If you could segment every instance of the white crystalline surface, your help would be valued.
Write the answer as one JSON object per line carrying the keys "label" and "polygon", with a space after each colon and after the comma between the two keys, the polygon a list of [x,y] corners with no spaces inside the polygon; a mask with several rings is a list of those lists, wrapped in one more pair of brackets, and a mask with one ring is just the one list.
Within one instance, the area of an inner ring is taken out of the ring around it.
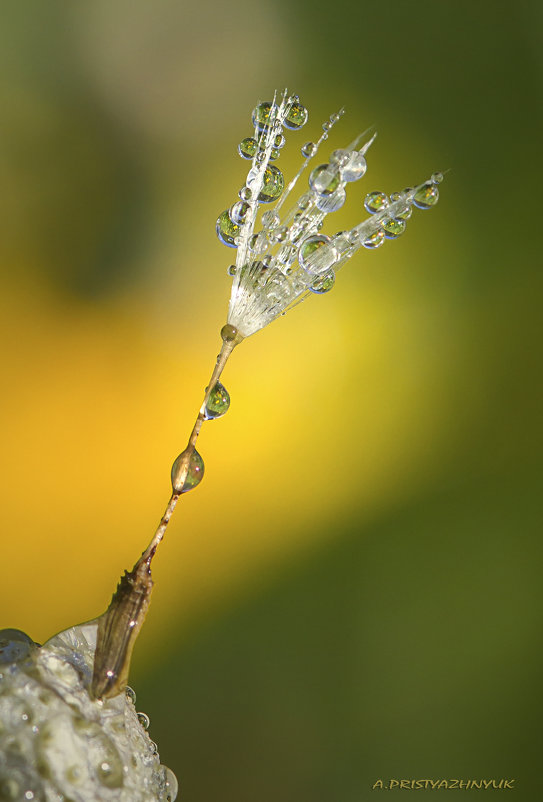
{"label": "white crystalline surface", "polygon": [[174,774],[161,764],[156,748],[138,719],[133,700],[135,695],[129,692],[101,701],[91,699],[87,690],[91,677],[96,639],[97,623],[91,622],[62,632],[40,647],[19,630],[0,630],[0,801],[8,800],[61,802],[173,802],[178,791]]}

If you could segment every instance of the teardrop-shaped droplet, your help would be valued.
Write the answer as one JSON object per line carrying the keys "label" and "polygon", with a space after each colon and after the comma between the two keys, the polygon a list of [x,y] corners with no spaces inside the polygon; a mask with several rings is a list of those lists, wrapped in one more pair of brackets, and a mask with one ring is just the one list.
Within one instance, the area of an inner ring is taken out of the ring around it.
{"label": "teardrop-shaped droplet", "polygon": [[230,404],[230,397],[228,392],[225,387],[221,383],[217,381],[214,386],[209,395],[204,411],[205,418],[208,420],[216,419],[222,416],[228,411]]}
{"label": "teardrop-shaped droplet", "polygon": [[317,277],[310,286],[309,288],[313,293],[318,294],[323,294],[331,290],[335,283],[335,274],[333,270],[330,271],[322,275]]}
{"label": "teardrop-shaped droplet", "polygon": [[439,197],[439,191],[437,185],[431,182],[428,182],[417,189],[414,196],[414,203],[417,208],[422,209],[427,209],[437,204]]}
{"label": "teardrop-shaped droplet", "polygon": [[253,137],[247,137],[242,140],[238,146],[238,151],[242,158],[247,159],[252,159],[255,155],[257,151],[258,147],[258,143]]}
{"label": "teardrop-shaped droplet", "polygon": [[389,205],[389,201],[385,192],[370,192],[365,198],[364,203],[365,208],[369,213],[374,214],[385,209]]}
{"label": "teardrop-shaped droplet", "polygon": [[270,152],[270,161],[274,161],[279,157],[281,152],[278,148],[273,148]]}
{"label": "teardrop-shaped droplet", "polygon": [[[185,449],[177,458],[173,464],[171,474],[172,485],[174,492],[181,493],[187,492],[197,486],[202,480],[204,473],[204,463],[200,454],[193,448],[189,458],[189,449]],[[186,466],[187,459],[189,459],[188,470]],[[184,481],[181,480],[183,475],[185,476]]]}
{"label": "teardrop-shaped droplet", "polygon": [[225,210],[218,218],[216,224],[216,231],[218,239],[224,244],[230,247],[237,247],[236,240],[242,230],[239,225],[231,220],[229,215],[229,211]]}
{"label": "teardrop-shaped droplet", "polygon": [[374,249],[380,247],[383,243],[385,239],[385,234],[384,229],[380,228],[368,237],[362,242],[363,246],[369,249]]}
{"label": "teardrop-shaped droplet", "polygon": [[313,169],[309,177],[309,185],[317,194],[324,195],[332,194],[339,187],[340,179],[338,170],[334,165],[326,164],[322,164]]}
{"label": "teardrop-shaped droplet", "polygon": [[444,177],[443,173],[438,171],[438,172],[433,173],[431,177],[431,181],[435,184],[439,184],[443,181]]}
{"label": "teardrop-shaped droplet", "polygon": [[284,188],[284,177],[281,171],[274,165],[269,164],[264,172],[262,188],[258,196],[258,200],[261,202],[271,202],[278,199],[282,193]]}
{"label": "teardrop-shaped droplet", "polygon": [[262,102],[253,110],[252,120],[255,127],[259,132],[263,132],[270,123],[272,112],[272,102]]}
{"label": "teardrop-shaped droplet", "polygon": [[392,218],[383,224],[383,229],[385,233],[385,237],[388,239],[395,239],[401,235],[405,231],[406,227],[406,222],[402,219]]}
{"label": "teardrop-shaped droplet", "polygon": [[359,180],[365,173],[367,169],[367,163],[365,157],[361,154],[355,151],[350,156],[348,161],[341,169],[341,177],[344,182],[353,182]]}
{"label": "teardrop-shaped droplet", "polygon": [[344,205],[346,198],[346,192],[344,188],[340,187],[333,193],[329,195],[319,195],[316,201],[316,205],[319,210],[326,213],[330,213],[336,211]]}
{"label": "teardrop-shaped droplet", "polygon": [[294,102],[291,106],[283,122],[285,127],[291,130],[295,130],[300,128],[307,122],[308,116],[308,110],[299,102]]}

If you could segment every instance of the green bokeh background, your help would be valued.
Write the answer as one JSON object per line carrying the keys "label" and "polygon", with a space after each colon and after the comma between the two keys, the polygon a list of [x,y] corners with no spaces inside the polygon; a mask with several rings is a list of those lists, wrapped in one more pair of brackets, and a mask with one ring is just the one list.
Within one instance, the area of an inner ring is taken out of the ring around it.
{"label": "green bokeh background", "polygon": [[[379,128],[365,187],[392,191],[450,167],[437,209],[414,217],[404,238],[364,257],[365,269],[348,266],[330,298],[314,301],[266,331],[240,350],[227,382],[233,396],[260,360],[268,361],[270,379],[263,386],[243,387],[239,408],[215,426],[226,458],[206,457],[208,476],[190,502],[191,526],[175,525],[205,566],[218,563],[192,601],[174,595],[191,570],[183,551],[164,553],[163,561],[176,564],[174,579],[157,563],[153,608],[137,649],[131,678],[163,759],[177,774],[185,801],[342,802],[380,798],[370,787],[377,779],[516,778],[515,797],[527,802],[540,798],[541,643],[542,276],[536,242],[540,235],[540,159],[543,62],[541,5],[534,2],[314,2],[275,0],[226,6],[209,0],[190,6],[176,0],[75,3],[30,1],[3,5],[0,29],[0,174],[2,178],[0,257],[4,290],[3,312],[5,461],[2,496],[6,550],[1,625],[21,626],[35,636],[33,610],[52,631],[96,614],[95,598],[107,599],[120,572],[138,556],[165,500],[164,469],[188,426],[216,347],[227,291],[224,273],[231,257],[214,242],[214,217],[232,202],[242,176],[233,146],[249,132],[249,112],[256,100],[287,84],[308,104],[313,125],[343,104],[348,111],[337,147],[371,124]],[[58,412],[58,457],[35,443],[8,440],[18,414],[39,432],[51,426],[41,402],[50,371],[84,373],[95,339],[89,333],[85,358],[51,350],[40,362],[40,346],[61,321],[104,317],[96,361],[105,359],[108,329],[122,308],[128,333],[152,359],[160,350],[169,367],[145,373],[128,343],[111,357],[112,375],[143,375],[129,390],[149,396],[149,408],[167,418],[177,409],[171,373],[182,373],[192,353],[181,422],[159,431],[124,399],[122,381],[112,398],[98,382],[75,417],[86,431],[96,405],[103,405],[114,429],[126,411],[136,422],[120,436],[92,436],[103,446],[88,456],[76,422],[66,435]],[[237,567],[233,581],[218,593],[213,590],[234,527],[239,543],[277,536],[302,545]],[[367,333],[356,307],[362,296],[381,300],[376,322],[381,350],[368,382],[366,354],[353,374]],[[395,432],[374,442],[363,398],[374,395],[376,420],[389,403],[406,447],[395,471]],[[39,521],[50,496],[64,557],[49,565]],[[274,454],[261,465],[246,443],[274,441],[273,426],[287,432]],[[405,385],[394,378],[403,361],[415,371],[416,398],[402,408]],[[99,494],[85,491],[113,455],[121,454]],[[342,380],[319,351],[337,340]],[[200,519],[226,545],[218,557],[198,528]],[[104,533],[91,542],[77,533],[92,514]],[[384,476],[376,505],[363,490],[375,470]],[[297,515],[274,513],[287,486]],[[274,380],[292,364],[292,397]],[[68,464],[57,483],[50,478],[52,458]],[[112,530],[118,543],[114,558],[107,558]],[[246,488],[250,475],[262,476],[261,486]],[[123,524],[128,493],[132,518]]]}

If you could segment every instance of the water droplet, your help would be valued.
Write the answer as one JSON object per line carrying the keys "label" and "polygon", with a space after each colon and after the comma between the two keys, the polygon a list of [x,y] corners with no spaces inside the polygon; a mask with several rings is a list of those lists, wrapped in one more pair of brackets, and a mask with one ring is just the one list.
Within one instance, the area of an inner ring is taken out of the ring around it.
{"label": "water droplet", "polygon": [[134,706],[136,703],[136,694],[134,690],[130,686],[126,686],[125,690],[125,694],[127,698]]}
{"label": "water droplet", "polygon": [[142,712],[138,712],[137,715],[138,720],[141,726],[146,730],[149,728],[150,724],[150,719],[148,715]]}
{"label": "water droplet", "polygon": [[306,193],[300,197],[297,204],[299,208],[303,211],[309,208],[310,204],[312,203],[313,197],[310,193]]}
{"label": "water droplet", "polygon": [[367,163],[365,157],[361,154],[355,151],[350,156],[349,161],[341,168],[341,177],[343,181],[350,182],[359,180],[365,173],[367,169]]}
{"label": "water droplet", "polygon": [[238,151],[241,157],[245,159],[252,159],[255,155],[257,151],[258,147],[258,143],[253,137],[247,137],[241,141],[238,146]]}
{"label": "water droplet", "polygon": [[444,178],[443,173],[438,171],[438,172],[433,173],[431,177],[431,181],[435,184],[440,184],[443,180]]}
{"label": "water droplet", "polygon": [[0,664],[7,664],[19,662],[29,656],[31,652],[36,646],[32,639],[21,630],[8,628],[0,630]]}
{"label": "water droplet", "polygon": [[309,288],[313,293],[318,294],[323,294],[331,290],[334,285],[335,281],[335,274],[333,270],[330,271],[322,275],[317,277],[310,286]]}
{"label": "water droplet", "polygon": [[178,794],[178,784],[177,779],[174,773],[167,766],[163,766],[164,771],[165,791],[165,802],[175,802]]}
{"label": "water droplet", "polygon": [[227,269],[227,274],[232,277],[233,276],[236,274],[236,265],[229,265]]}
{"label": "water droplet", "polygon": [[330,213],[336,211],[344,205],[346,198],[346,192],[344,188],[340,187],[333,193],[329,195],[322,195],[317,197],[316,205],[319,210],[326,213]]}
{"label": "water droplet", "polygon": [[384,192],[370,192],[365,198],[364,203],[365,208],[368,212],[373,214],[383,210],[389,205],[389,200]]}
{"label": "water droplet", "polygon": [[262,216],[262,223],[264,227],[268,229],[275,228],[279,224],[280,220],[278,213],[273,210],[267,210]]}
{"label": "water droplet", "polygon": [[330,120],[331,124],[333,124],[337,123],[340,119],[340,115],[337,113],[332,113],[334,114],[330,115]]}
{"label": "water droplet", "polygon": [[383,224],[383,229],[385,233],[385,237],[388,239],[395,239],[401,235],[405,231],[406,227],[406,222],[402,219],[392,218]]}
{"label": "water droplet", "polygon": [[246,186],[245,186],[240,189],[240,190],[238,194],[241,200],[248,201],[250,200],[252,196],[252,192],[250,188]]}
{"label": "water droplet", "polygon": [[233,222],[230,218],[228,209],[226,210],[218,217],[216,224],[216,230],[217,236],[221,242],[229,247],[236,247],[235,238],[240,234],[241,230],[240,226]]}
{"label": "water droplet", "polygon": [[308,116],[308,110],[299,102],[293,102],[288,111],[283,123],[285,127],[291,130],[295,130],[300,128],[307,122]]}
{"label": "water droplet", "polygon": [[302,155],[306,158],[311,158],[316,154],[317,150],[317,146],[314,142],[308,141],[302,146],[301,151]]}
{"label": "water droplet", "polygon": [[330,237],[323,235],[313,235],[304,240],[300,247],[298,254],[298,260],[302,268],[307,272],[313,275],[327,272],[337,259],[337,253],[334,247],[330,245],[331,241]]}
{"label": "water droplet", "polygon": [[269,164],[264,172],[262,188],[258,196],[258,200],[261,202],[271,202],[278,199],[283,191],[284,187],[284,178],[282,172],[274,165]]}
{"label": "water droplet", "polygon": [[384,229],[380,228],[363,241],[363,246],[369,249],[374,249],[380,247],[383,243],[385,239],[385,234]]}
{"label": "water droplet", "polygon": [[240,200],[231,207],[229,211],[229,215],[231,222],[239,226],[243,224],[246,221],[248,213],[250,212],[250,205],[245,201]]}
{"label": "water droplet", "polygon": [[252,121],[256,129],[261,133],[265,130],[271,121],[272,109],[272,102],[262,102],[253,110]]}
{"label": "water droplet", "polygon": [[278,134],[277,134],[274,140],[274,147],[279,149],[285,146],[286,140],[285,136],[281,133],[280,133]]}
{"label": "water droplet", "polygon": [[325,133],[329,131],[332,126],[331,126],[330,122],[326,121],[322,124],[322,128]]}
{"label": "water droplet", "polygon": [[[171,474],[172,487],[174,491],[183,493],[189,491],[198,485],[202,479],[204,474],[204,463],[202,457],[195,449],[189,454],[189,450],[185,449],[177,458],[173,464]],[[184,481],[181,485],[180,478],[186,472]],[[188,458],[189,460],[188,470],[186,470],[186,464]]]}
{"label": "water droplet", "polygon": [[264,163],[266,159],[266,155],[264,151],[259,151],[261,152],[258,152],[255,158],[255,160],[256,164],[260,166]]}
{"label": "water droplet", "polygon": [[218,380],[211,391],[205,407],[204,414],[206,419],[209,420],[216,419],[222,416],[228,411],[230,404],[230,397],[228,392],[225,387]]}
{"label": "water droplet", "polygon": [[277,148],[273,148],[270,153],[270,161],[275,161],[280,155],[280,150]]}
{"label": "water droplet", "polygon": [[311,173],[309,179],[309,184],[312,189],[319,194],[324,195],[332,194],[339,187],[340,181],[339,172],[334,166],[327,164],[323,164],[316,167]]}
{"label": "water droplet", "polygon": [[430,182],[428,182],[417,189],[414,195],[414,203],[417,208],[422,209],[427,209],[432,207],[438,202],[439,196],[439,191],[437,185]]}

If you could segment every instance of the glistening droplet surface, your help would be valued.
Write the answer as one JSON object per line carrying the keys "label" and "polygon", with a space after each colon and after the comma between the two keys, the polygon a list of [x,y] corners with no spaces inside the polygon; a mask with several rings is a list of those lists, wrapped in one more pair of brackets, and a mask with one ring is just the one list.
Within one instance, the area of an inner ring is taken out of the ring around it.
{"label": "glistening droplet surface", "polygon": [[362,242],[363,246],[369,249],[374,249],[380,247],[383,243],[385,239],[385,234],[384,229],[380,228],[368,237]]}
{"label": "glistening droplet surface", "polygon": [[372,192],[366,195],[364,202],[365,209],[370,213],[374,214],[385,209],[389,205],[389,201],[385,192]]}
{"label": "glistening droplet surface", "polygon": [[[173,464],[171,474],[172,487],[175,492],[185,493],[197,486],[202,480],[204,473],[204,463],[200,454],[194,449],[189,457],[189,449],[185,449],[177,458]],[[188,459],[188,467],[185,466]],[[183,474],[185,477],[183,482],[182,478]]]}
{"label": "glistening droplet surface", "polygon": [[420,209],[427,209],[437,204],[439,197],[439,191],[437,185],[431,182],[428,182],[415,191],[414,200],[415,206]]}
{"label": "glistening droplet surface", "polygon": [[206,419],[210,420],[218,418],[222,416],[228,411],[230,404],[230,397],[228,392],[221,382],[216,382],[209,395],[209,397],[205,406],[204,414]]}
{"label": "glistening droplet surface", "polygon": [[281,171],[274,165],[269,164],[264,172],[262,188],[258,196],[258,200],[261,202],[272,202],[278,199],[282,193],[284,188],[284,177]]}
{"label": "glistening droplet surface", "polygon": [[255,155],[258,149],[258,143],[253,137],[247,137],[242,140],[238,146],[238,151],[242,158],[247,159],[252,159]]}
{"label": "glistening droplet surface", "polygon": [[311,275],[326,274],[337,259],[337,253],[334,247],[332,246],[330,237],[323,235],[314,235],[309,237],[301,244],[298,256],[299,263],[302,268]]}
{"label": "glistening droplet surface", "polygon": [[330,270],[329,272],[317,277],[314,281],[309,288],[313,293],[318,294],[323,294],[331,290],[335,283],[335,274],[333,270]]}
{"label": "glistening droplet surface", "polygon": [[271,102],[262,102],[254,109],[252,119],[256,129],[260,132],[264,131],[270,123],[272,112],[272,106]]}
{"label": "glistening droplet surface", "polygon": [[385,233],[385,237],[388,239],[395,239],[401,235],[406,229],[406,224],[405,220],[393,218],[383,224],[383,229]]}
{"label": "glistening droplet surface", "polygon": [[294,130],[301,128],[307,121],[308,117],[308,110],[300,103],[295,101],[290,108],[284,121],[285,127],[289,129]]}
{"label": "glistening droplet surface", "polygon": [[230,218],[228,210],[225,210],[218,218],[216,224],[216,233],[218,238],[221,242],[229,247],[237,247],[235,240],[239,236],[241,229],[239,225],[233,222]]}
{"label": "glistening droplet surface", "polygon": [[340,183],[340,179],[338,170],[335,166],[328,164],[323,164],[316,167],[311,173],[309,179],[309,185],[315,192],[321,195],[329,195],[336,191]]}

